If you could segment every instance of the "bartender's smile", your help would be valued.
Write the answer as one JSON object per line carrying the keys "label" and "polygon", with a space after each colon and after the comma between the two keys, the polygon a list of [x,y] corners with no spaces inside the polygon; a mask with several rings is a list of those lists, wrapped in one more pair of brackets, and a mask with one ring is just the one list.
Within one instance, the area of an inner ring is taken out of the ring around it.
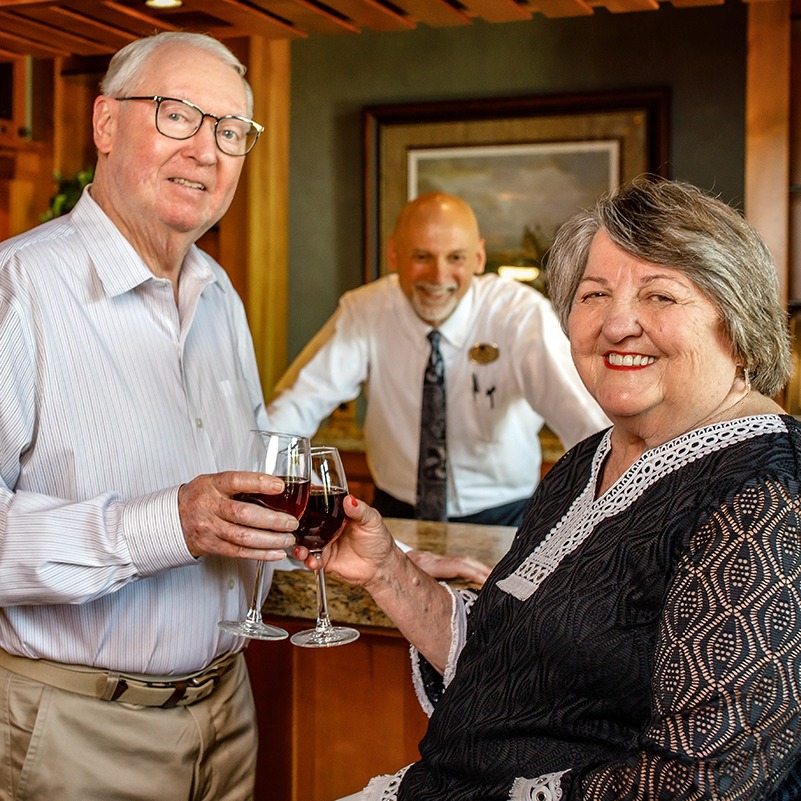
{"label": "bartender's smile", "polygon": [[420,283],[416,283],[415,288],[417,292],[435,301],[445,298],[450,298],[456,292],[457,288],[456,284],[447,285]]}

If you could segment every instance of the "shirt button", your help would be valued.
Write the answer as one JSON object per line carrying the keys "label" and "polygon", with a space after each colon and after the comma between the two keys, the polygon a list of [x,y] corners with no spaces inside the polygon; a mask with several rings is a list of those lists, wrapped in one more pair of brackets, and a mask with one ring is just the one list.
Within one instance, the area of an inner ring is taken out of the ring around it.
{"label": "shirt button", "polygon": [[196,418],[195,420],[195,424],[198,429],[202,428],[203,426],[203,422],[202,418]]}
{"label": "shirt button", "polygon": [[230,578],[228,583],[229,589],[229,590],[233,590],[235,588],[236,584],[233,578]]}

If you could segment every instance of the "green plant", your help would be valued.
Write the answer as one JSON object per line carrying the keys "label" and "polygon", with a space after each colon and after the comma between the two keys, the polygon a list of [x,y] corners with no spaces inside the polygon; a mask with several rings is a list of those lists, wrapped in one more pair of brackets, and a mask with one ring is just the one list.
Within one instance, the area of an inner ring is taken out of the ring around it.
{"label": "green plant", "polygon": [[66,213],[72,209],[77,202],[85,186],[93,181],[94,167],[90,166],[78,172],[73,176],[68,178],[56,172],[53,177],[58,191],[50,198],[50,206],[47,212],[40,217],[42,222],[48,221]]}

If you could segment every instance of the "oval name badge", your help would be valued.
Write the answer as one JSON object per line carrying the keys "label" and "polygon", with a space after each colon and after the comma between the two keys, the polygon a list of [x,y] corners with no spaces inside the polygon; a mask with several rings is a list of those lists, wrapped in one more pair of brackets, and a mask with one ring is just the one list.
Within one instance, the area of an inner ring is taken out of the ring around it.
{"label": "oval name badge", "polygon": [[499,356],[499,349],[497,345],[493,343],[476,343],[470,349],[468,355],[469,361],[478,364],[487,364],[496,360]]}

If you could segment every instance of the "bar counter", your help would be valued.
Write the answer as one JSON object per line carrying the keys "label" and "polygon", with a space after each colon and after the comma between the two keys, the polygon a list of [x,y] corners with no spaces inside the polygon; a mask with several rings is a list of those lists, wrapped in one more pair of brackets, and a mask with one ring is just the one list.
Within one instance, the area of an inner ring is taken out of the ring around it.
{"label": "bar counter", "polygon": [[[427,722],[412,688],[408,643],[363,590],[328,576],[326,582],[331,621],[357,627],[362,635],[356,642],[332,648],[310,649],[295,647],[286,640],[275,642],[250,641],[246,653],[257,710],[260,738],[255,801],[332,801],[362,789],[373,775],[392,773],[415,760]],[[493,566],[508,549],[515,528],[387,519],[386,524],[397,540],[413,548],[444,554],[469,555]],[[264,607],[265,619],[293,632],[312,626],[316,616],[314,576],[310,570],[276,570]]]}
{"label": "bar counter", "polygon": [[[395,539],[417,550],[425,550],[440,554],[471,556],[493,567],[508,549],[515,531],[514,527],[486,526],[386,518],[385,523]],[[277,570],[263,610],[267,617],[285,617],[308,620],[316,619],[316,598],[313,572],[303,569],[289,571]],[[330,576],[325,576],[329,613],[332,622],[361,626],[394,628],[393,624],[374,603],[366,591]],[[454,585],[465,586],[464,582],[453,581]]]}

